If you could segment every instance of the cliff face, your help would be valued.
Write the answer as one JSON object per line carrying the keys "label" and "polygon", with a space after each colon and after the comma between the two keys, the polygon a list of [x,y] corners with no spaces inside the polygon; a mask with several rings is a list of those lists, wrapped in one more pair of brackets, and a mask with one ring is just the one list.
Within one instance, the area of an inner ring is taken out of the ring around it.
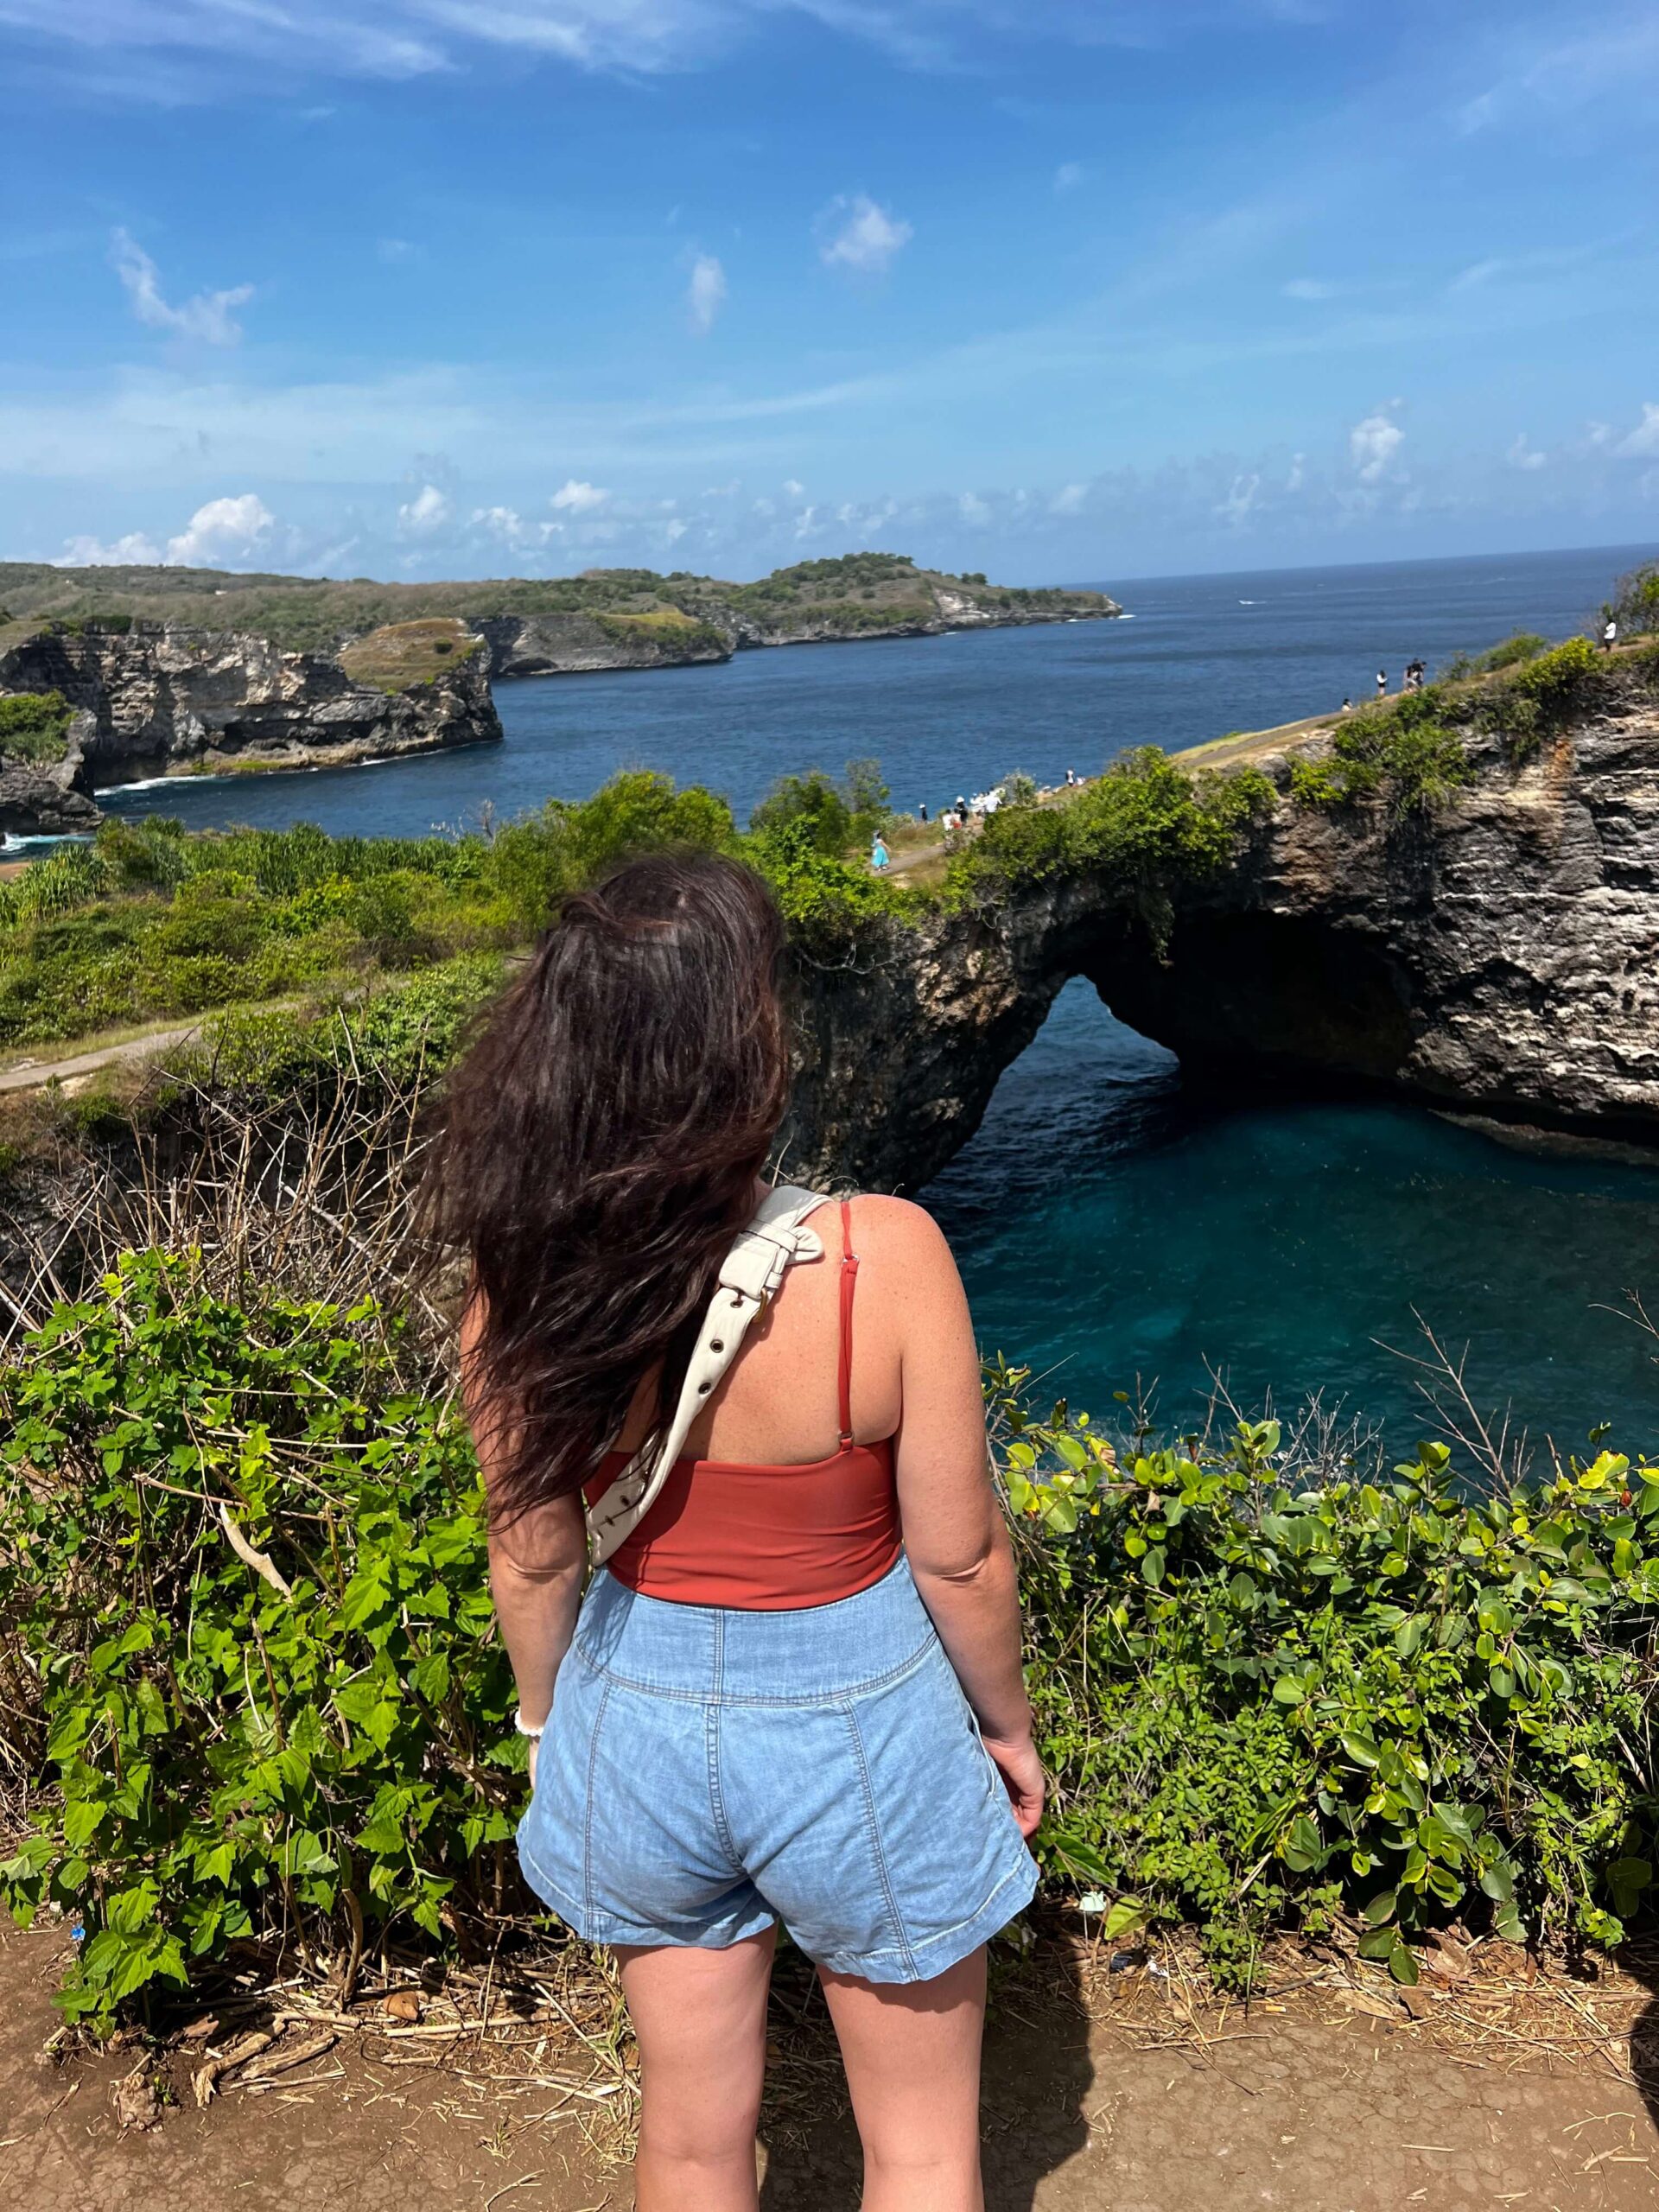
{"label": "cliff face", "polygon": [[[440,664],[423,642],[420,665],[433,671],[402,689],[353,678],[338,659],[279,650],[262,638],[155,625],[116,629],[91,625],[43,629],[0,655],[0,691],[59,691],[76,710],[63,774],[47,779],[88,804],[96,789],[149,775],[232,768],[275,768],[334,765],[500,738],[500,726],[489,690],[485,656],[456,623]],[[0,796],[10,790],[12,809],[12,829],[86,827],[87,820],[54,822],[39,770],[28,779],[0,763]]]}
{"label": "cliff face", "polygon": [[694,621],[680,623],[576,613],[511,614],[473,618],[467,626],[484,643],[490,677],[502,678],[717,663],[731,658],[731,643],[708,625]]}
{"label": "cliff face", "polygon": [[1179,1053],[1192,1078],[1215,1084],[1360,1082],[1498,1120],[1659,1144],[1659,702],[1636,684],[1517,768],[1494,740],[1470,747],[1477,782],[1453,804],[1427,816],[1393,817],[1380,801],[1328,812],[1292,802],[1284,757],[1262,760],[1281,794],[1225,874],[1179,896],[1163,956],[1110,884],[1082,879],[1029,887],[991,912],[938,917],[891,934],[846,967],[802,968],[798,998],[803,1060],[787,1166],[792,1174],[846,1177],[871,1187],[916,1190],[973,1134],[1001,1072],[1033,1036],[1062,982],[1087,976],[1118,1018]]}

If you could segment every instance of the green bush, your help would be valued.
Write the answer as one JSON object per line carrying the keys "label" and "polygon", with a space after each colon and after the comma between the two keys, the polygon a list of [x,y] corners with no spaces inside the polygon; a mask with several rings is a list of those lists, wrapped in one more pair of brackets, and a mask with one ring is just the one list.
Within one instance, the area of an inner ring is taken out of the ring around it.
{"label": "green bush", "polygon": [[63,760],[67,753],[67,734],[73,710],[60,691],[48,691],[0,695],[0,757],[31,763],[48,764]]}
{"label": "green bush", "polygon": [[1470,672],[1475,674],[1491,674],[1535,660],[1548,650],[1548,639],[1538,633],[1518,632],[1478,655],[1469,664]]}
{"label": "green bush", "polygon": [[1433,809],[1472,780],[1473,773],[1459,734],[1449,718],[1451,702],[1444,686],[1430,686],[1344,717],[1332,735],[1329,756],[1318,762],[1292,763],[1292,798],[1305,804],[1344,805],[1380,796],[1395,815]]}
{"label": "green bush", "polygon": [[1414,1980],[1411,1936],[1455,1915],[1518,1942],[1548,1936],[1613,1944],[1651,1900],[1659,1799],[1650,1769],[1629,1747],[1646,1743],[1659,1611],[1659,1471],[1601,1450],[1544,1478],[1485,1497],[1441,1444],[1425,1443],[1386,1480],[1299,1467],[1274,1422],[1242,1423],[1228,1439],[1165,1444],[1140,1429],[1116,1452],[1082,1416],[1030,1424],[1006,1370],[992,1383],[1007,1424],[1010,1502],[1022,1542],[1033,1691],[1058,1798],[1040,1845],[1050,1866],[1132,1897],[1146,1915],[1198,1923],[1217,1976],[1245,1986],[1262,1932],[1285,1922],[1319,1929],[1344,1909],[1365,1924],[1360,1950]]}
{"label": "green bush", "polygon": [[0,1378],[0,1665],[32,1756],[55,1783],[0,1876],[0,1895],[21,1920],[61,1904],[86,1931],[60,1999],[68,2015],[108,2025],[120,2000],[217,1957],[238,1937],[281,1939],[303,1957],[398,1922],[437,1937],[496,1880],[522,1789],[522,1747],[511,1732],[512,1674],[492,1630],[480,1486],[458,1414],[410,1388],[397,1334],[367,1300],[350,1312],[266,1295],[238,1307],[203,1290],[187,1256],[132,1255],[93,1300],[61,1309]]}
{"label": "green bush", "polygon": [[813,849],[828,858],[840,858],[868,841],[890,818],[890,792],[874,759],[850,760],[839,784],[820,768],[780,778],[752,811],[750,830],[762,839],[797,824],[804,824]]}
{"label": "green bush", "polygon": [[1604,612],[1616,618],[1623,635],[1650,635],[1659,631],[1659,562],[1647,563],[1618,579],[1612,605]]}
{"label": "green bush", "polygon": [[1145,747],[1121,757],[1081,792],[1052,807],[1019,805],[1000,809],[985,819],[981,835],[953,857],[946,877],[946,901],[978,905],[1001,899],[1018,885],[1059,875],[1087,874],[1104,877],[1119,887],[1125,907],[1138,912],[1158,938],[1166,933],[1175,888],[1213,873],[1233,857],[1246,826],[1273,804],[1273,787],[1258,769],[1192,773],[1155,747]]}
{"label": "green bush", "polygon": [[[10,1745],[35,1783],[29,1824],[0,1867],[0,1897],[24,1921],[55,1904],[86,1931],[61,1999],[70,2016],[107,2027],[122,2003],[253,1939],[319,1971],[350,1960],[383,1927],[448,1940],[481,1904],[499,1910],[523,1784],[510,1670],[491,1627],[480,1488],[462,1424],[378,1306],[296,1300],[255,1281],[235,1304],[208,1287],[195,1256],[130,1254],[91,1296],[60,1308],[0,1369],[0,1676]],[[1658,1801],[1643,1760],[1659,1617],[1659,1471],[1604,1451],[1492,1497],[1471,1496],[1441,1446],[1424,1445],[1387,1480],[1299,1463],[1274,1422],[1242,1423],[1230,1438],[1164,1442],[1136,1426],[1115,1449],[1081,1414],[1028,1417],[1020,1372],[999,1366],[987,1379],[1026,1595],[1028,1676],[1056,1798],[1037,1845],[1051,1880],[1115,1893],[1115,1929],[1150,1919],[1196,1921],[1218,1980],[1247,1987],[1266,1930],[1357,1919],[1363,1951],[1412,1980],[1414,1936],[1455,1916],[1508,1936],[1615,1942],[1651,1903]]]}

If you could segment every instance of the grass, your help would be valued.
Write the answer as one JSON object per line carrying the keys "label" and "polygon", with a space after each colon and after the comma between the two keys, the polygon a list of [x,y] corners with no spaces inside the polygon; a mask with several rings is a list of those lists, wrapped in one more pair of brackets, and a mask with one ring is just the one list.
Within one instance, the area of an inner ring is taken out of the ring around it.
{"label": "grass", "polygon": [[346,645],[338,655],[340,664],[352,681],[395,694],[427,683],[465,661],[478,650],[480,641],[457,619],[436,617],[379,626]]}

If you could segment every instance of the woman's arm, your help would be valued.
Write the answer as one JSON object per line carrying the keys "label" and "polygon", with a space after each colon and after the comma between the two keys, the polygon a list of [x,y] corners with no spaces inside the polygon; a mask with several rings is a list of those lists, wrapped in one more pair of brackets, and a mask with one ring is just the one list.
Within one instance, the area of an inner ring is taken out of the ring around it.
{"label": "woman's arm", "polygon": [[[492,1592],[498,1623],[514,1670],[521,1713],[527,1725],[540,1727],[550,1713],[556,1677],[574,1632],[587,1564],[588,1547],[583,1507],[580,1497],[569,1493],[534,1509],[490,1534],[489,1548]],[[485,1402],[475,1382],[474,1351],[483,1321],[477,1298],[468,1304],[461,1328],[462,1393],[487,1494],[499,1461],[503,1427],[498,1410]],[[537,1745],[531,1743],[530,1765],[533,1783]]]}
{"label": "woman's arm", "polygon": [[903,1411],[895,1448],[904,1543],[916,1585],[975,1713],[988,1749],[1003,1776],[1021,1832],[1032,1835],[1041,1819],[1045,1782],[1032,1737],[1031,1713],[1021,1669],[1021,1635],[1014,1562],[1007,1529],[990,1479],[978,1356],[965,1297],[952,1255],[937,1224],[918,1208],[893,1208],[890,1217],[894,1279],[903,1286],[900,1312]]}

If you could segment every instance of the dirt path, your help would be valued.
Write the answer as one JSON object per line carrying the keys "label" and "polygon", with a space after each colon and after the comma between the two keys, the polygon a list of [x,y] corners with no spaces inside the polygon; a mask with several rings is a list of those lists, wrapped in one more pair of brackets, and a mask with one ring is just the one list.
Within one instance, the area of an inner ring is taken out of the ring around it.
{"label": "dirt path", "polygon": [[141,1059],[148,1054],[191,1041],[201,1033],[205,1022],[200,1021],[185,1026],[161,1030],[54,1061],[22,1060],[0,1071],[0,1093],[39,1088],[54,1080],[67,1081],[96,1072],[112,1065]]}
{"label": "dirt path", "polygon": [[[1201,2039],[1174,2019],[1097,2001],[1095,2020],[1065,1997],[1058,1948],[1003,1982],[988,2043],[985,2102],[988,2212],[1233,2212],[1255,2204],[1298,2212],[1649,2212],[1659,2193],[1659,2130],[1610,2050],[1558,2073],[1538,2071],[1529,2037],[1497,2030],[1475,2054],[1432,2044],[1433,2024],[1300,2004],[1214,2019]],[[0,2199],[10,2212],[599,2212],[630,2203],[627,2171],[600,2153],[545,2088],[530,2088],[523,2056],[495,2081],[480,2081],[468,2047],[356,2036],[262,2092],[230,2090],[200,2111],[188,2094],[147,2133],[118,2127],[111,2096],[134,2052],[54,2066],[36,2057],[54,2019],[48,1998],[62,1938],[0,1934]],[[857,2152],[821,2014],[800,1972],[781,1978],[772,2056],[790,2088],[770,2090],[763,2125],[763,2212],[847,2212],[857,2199]]]}

